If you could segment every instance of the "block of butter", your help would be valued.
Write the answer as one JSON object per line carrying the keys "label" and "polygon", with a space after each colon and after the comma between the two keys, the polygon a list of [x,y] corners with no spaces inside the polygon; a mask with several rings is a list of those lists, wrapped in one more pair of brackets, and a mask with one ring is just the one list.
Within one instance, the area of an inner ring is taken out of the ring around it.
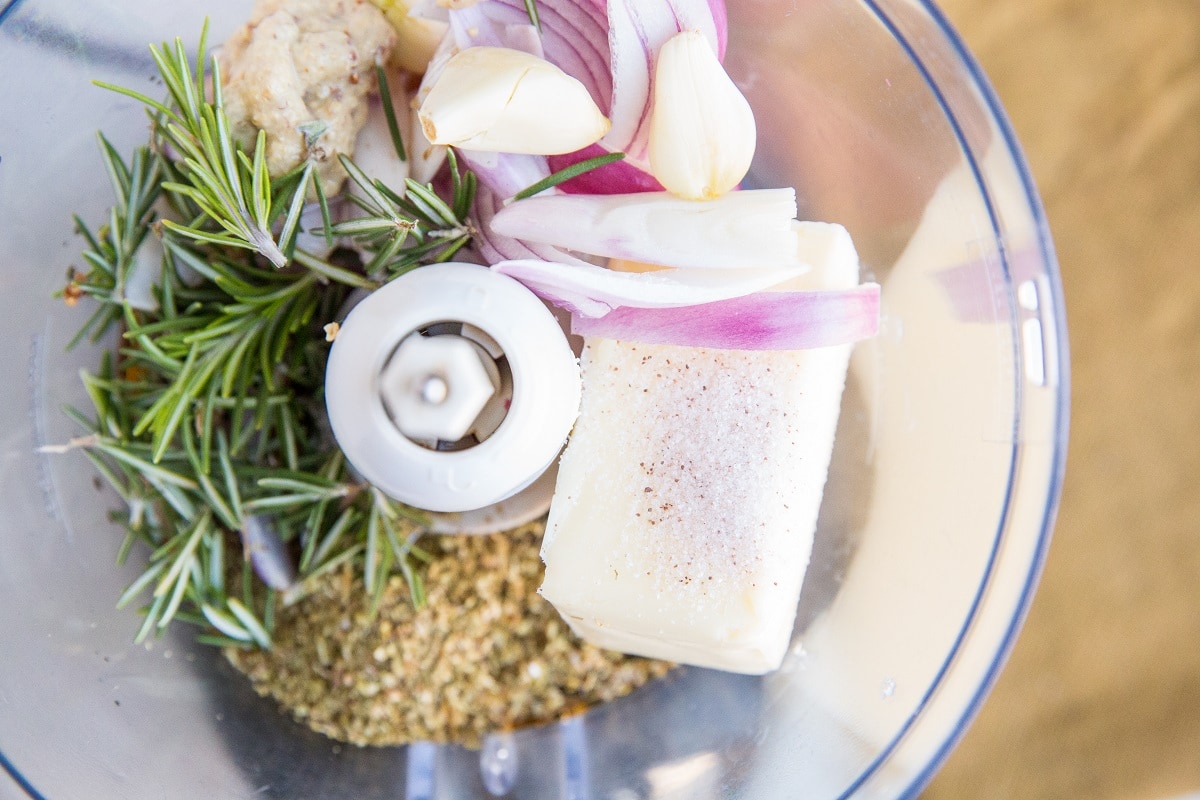
{"label": "block of butter", "polygon": [[[584,389],[581,413],[564,454],[542,549],[546,572],[541,591],[579,636],[599,646],[627,653],[755,675],[778,669],[787,651],[830,459],[851,345],[783,352],[711,350],[590,338],[582,354]],[[846,288],[858,284],[858,261],[846,232],[829,225],[832,239],[813,271],[786,288]]]}

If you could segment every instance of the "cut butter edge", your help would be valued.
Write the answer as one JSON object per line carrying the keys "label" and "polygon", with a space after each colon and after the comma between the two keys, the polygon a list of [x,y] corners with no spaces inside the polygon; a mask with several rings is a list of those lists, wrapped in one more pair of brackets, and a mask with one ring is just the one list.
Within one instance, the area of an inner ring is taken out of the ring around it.
{"label": "cut butter edge", "polygon": [[[562,459],[541,553],[547,569],[541,591],[578,635],[597,646],[632,654],[748,674],[761,674],[779,668],[788,648],[831,455],[851,345],[785,352],[709,350],[588,338],[582,354],[584,392],[581,413]],[[842,246],[828,248],[828,257],[784,289],[846,289],[859,283],[858,259],[844,229]]]}

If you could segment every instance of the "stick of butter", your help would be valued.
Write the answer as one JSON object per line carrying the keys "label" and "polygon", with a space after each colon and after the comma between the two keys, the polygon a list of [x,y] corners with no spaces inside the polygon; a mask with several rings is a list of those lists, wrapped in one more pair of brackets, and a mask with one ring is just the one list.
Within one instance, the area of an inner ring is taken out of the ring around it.
{"label": "stick of butter", "polygon": [[[787,352],[710,350],[589,338],[582,355],[584,389],[582,409],[562,461],[542,549],[547,572],[541,590],[578,635],[599,646],[627,653],[749,674],[760,674],[779,668],[788,647],[830,458],[851,345]],[[858,283],[858,261],[844,228],[829,226],[834,240],[815,270],[786,288],[845,288]]]}

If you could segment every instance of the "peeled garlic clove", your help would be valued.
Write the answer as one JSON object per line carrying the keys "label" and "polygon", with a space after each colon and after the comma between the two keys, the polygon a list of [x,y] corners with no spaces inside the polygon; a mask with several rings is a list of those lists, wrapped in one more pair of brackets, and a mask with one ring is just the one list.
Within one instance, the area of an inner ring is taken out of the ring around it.
{"label": "peeled garlic clove", "polygon": [[445,146],[432,144],[425,135],[424,129],[419,119],[413,113],[410,128],[410,146],[409,159],[410,177],[419,183],[423,184],[431,182],[447,158]]}
{"label": "peeled garlic clove", "polygon": [[660,49],[655,75],[649,133],[649,157],[652,174],[670,192],[686,199],[705,200],[717,197],[734,188],[747,173],[754,153],[756,136],[755,120],[749,104],[724,70],[704,35],[694,31],[685,31],[673,37]]}
{"label": "peeled garlic clove", "polygon": [[380,9],[397,33],[397,42],[392,55],[393,62],[401,68],[418,75],[424,72],[449,27],[446,21],[419,15],[413,13],[414,0],[372,0],[373,4]]}
{"label": "peeled garlic clove", "polygon": [[443,73],[446,65],[454,55],[459,52],[453,33],[448,31],[437,47],[415,92],[408,100],[409,138],[411,145],[409,155],[410,161],[410,177],[422,184],[431,182],[446,159],[446,147],[432,144],[426,136],[417,111]]}
{"label": "peeled garlic clove", "polygon": [[434,144],[457,146],[469,150],[546,155],[567,153],[592,144],[609,130],[609,120],[602,114],[581,82],[544,60],[522,51],[492,47],[471,47],[452,57],[422,104],[418,114],[427,137]]}

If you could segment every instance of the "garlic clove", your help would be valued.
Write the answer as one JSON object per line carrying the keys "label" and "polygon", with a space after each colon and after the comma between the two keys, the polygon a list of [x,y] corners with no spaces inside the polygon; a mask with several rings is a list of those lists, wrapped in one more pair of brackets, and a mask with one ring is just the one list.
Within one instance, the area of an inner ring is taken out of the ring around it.
{"label": "garlic clove", "polygon": [[582,83],[543,59],[521,51],[492,47],[471,47],[452,57],[420,107],[419,117],[427,138],[434,144],[455,146],[468,150],[545,155],[568,153],[593,143],[609,130],[609,120],[603,115]]}
{"label": "garlic clove", "polygon": [[432,144],[426,136],[418,112],[419,108],[440,77],[450,59],[459,52],[453,33],[448,31],[437,47],[416,90],[409,99],[408,109],[409,129],[411,146],[409,154],[410,160],[410,177],[422,184],[431,182],[446,159],[446,147]]}
{"label": "garlic clove", "polygon": [[447,159],[445,146],[431,144],[425,134],[424,129],[417,115],[413,112],[409,132],[411,145],[409,154],[410,172],[410,177],[419,183],[424,184],[432,182],[437,173]]}
{"label": "garlic clove", "polygon": [[715,198],[736,187],[748,171],[755,150],[756,130],[753,114],[749,104],[724,70],[706,37],[697,31],[685,31],[668,40],[659,51],[652,97],[649,137],[649,157],[652,175],[670,192],[686,199],[705,200]]}
{"label": "garlic clove", "polygon": [[397,44],[393,50],[392,59],[397,66],[418,75],[423,74],[449,27],[446,21],[413,13],[414,0],[372,0],[373,4],[381,10],[397,33]]}

